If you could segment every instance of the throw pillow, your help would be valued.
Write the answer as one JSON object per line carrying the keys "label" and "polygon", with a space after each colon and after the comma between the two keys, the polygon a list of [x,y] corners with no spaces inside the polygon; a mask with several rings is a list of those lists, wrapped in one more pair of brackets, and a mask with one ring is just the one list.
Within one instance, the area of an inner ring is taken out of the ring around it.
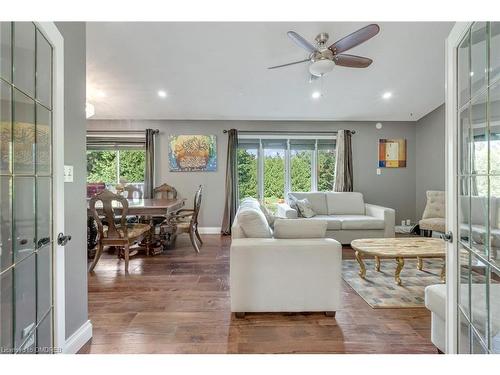
{"label": "throw pillow", "polygon": [[326,238],[327,221],[314,219],[315,220],[299,219],[284,219],[278,218],[275,220],[274,231],[274,238],[285,239],[312,238]]}
{"label": "throw pillow", "polygon": [[239,225],[246,237],[251,238],[272,238],[272,231],[263,213],[260,209],[248,208],[241,208],[238,210],[237,219]]}
{"label": "throw pillow", "polygon": [[296,200],[296,205],[299,212],[302,217],[306,218],[310,218],[316,216],[316,212],[312,209],[312,205],[311,204],[307,198],[305,198],[300,200]]}
{"label": "throw pillow", "polygon": [[269,211],[262,201],[261,203],[260,201],[260,208],[266,218],[267,221],[270,226],[273,227],[275,219],[275,215]]}

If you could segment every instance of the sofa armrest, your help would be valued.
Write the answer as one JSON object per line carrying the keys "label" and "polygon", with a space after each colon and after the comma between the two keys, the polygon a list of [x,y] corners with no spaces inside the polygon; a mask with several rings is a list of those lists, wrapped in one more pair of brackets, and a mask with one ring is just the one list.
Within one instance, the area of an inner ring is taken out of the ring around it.
{"label": "sofa armrest", "polygon": [[298,218],[298,212],[287,204],[288,203],[279,203],[277,206],[277,214],[276,216],[281,218],[294,219]]}
{"label": "sofa armrest", "polygon": [[384,236],[387,238],[391,238],[395,237],[395,210],[391,208],[384,207],[370,204],[365,204],[365,215],[378,218],[384,220],[385,224],[384,228],[385,232]]}

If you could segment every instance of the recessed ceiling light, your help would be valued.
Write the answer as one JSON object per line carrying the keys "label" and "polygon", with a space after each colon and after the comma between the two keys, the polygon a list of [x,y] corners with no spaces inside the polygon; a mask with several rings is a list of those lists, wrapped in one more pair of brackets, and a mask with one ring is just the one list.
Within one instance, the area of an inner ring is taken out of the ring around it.
{"label": "recessed ceiling light", "polygon": [[319,99],[321,97],[321,93],[317,91],[316,91],[314,92],[313,92],[311,96],[312,96],[313,99]]}
{"label": "recessed ceiling light", "polygon": [[385,92],[382,96],[383,99],[388,99],[392,97],[392,93],[390,92]]}
{"label": "recessed ceiling light", "polygon": [[470,73],[470,76],[473,76],[474,74],[474,72],[472,70]]}
{"label": "recessed ceiling light", "polygon": [[106,93],[104,91],[100,90],[99,89],[96,93],[96,96],[100,98],[102,98],[106,97]]}
{"label": "recessed ceiling light", "polygon": [[162,98],[166,98],[167,96],[167,92],[163,90],[159,90],[158,92],[158,96]]}

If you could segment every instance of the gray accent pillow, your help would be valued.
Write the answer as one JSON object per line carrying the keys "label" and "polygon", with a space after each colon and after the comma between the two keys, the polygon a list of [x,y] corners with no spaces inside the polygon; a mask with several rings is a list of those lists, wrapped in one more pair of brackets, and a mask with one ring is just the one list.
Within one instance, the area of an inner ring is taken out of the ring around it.
{"label": "gray accent pillow", "polygon": [[316,216],[316,212],[313,209],[311,204],[307,198],[303,198],[305,199],[297,200],[295,201],[297,208],[297,209],[302,217],[306,218],[310,218]]}
{"label": "gray accent pillow", "polygon": [[275,215],[269,211],[263,202],[259,202],[260,204],[260,208],[264,215],[268,223],[271,228],[273,227],[275,219]]}

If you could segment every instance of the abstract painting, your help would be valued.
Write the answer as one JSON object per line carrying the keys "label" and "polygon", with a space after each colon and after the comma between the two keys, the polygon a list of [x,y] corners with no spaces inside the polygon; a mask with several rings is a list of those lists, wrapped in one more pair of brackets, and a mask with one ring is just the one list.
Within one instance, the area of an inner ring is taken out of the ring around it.
{"label": "abstract painting", "polygon": [[406,139],[379,139],[379,159],[378,168],[395,168],[406,167]]}
{"label": "abstract painting", "polygon": [[175,172],[210,171],[217,171],[217,156],[216,135],[171,135],[169,141],[169,155],[170,171]]}

